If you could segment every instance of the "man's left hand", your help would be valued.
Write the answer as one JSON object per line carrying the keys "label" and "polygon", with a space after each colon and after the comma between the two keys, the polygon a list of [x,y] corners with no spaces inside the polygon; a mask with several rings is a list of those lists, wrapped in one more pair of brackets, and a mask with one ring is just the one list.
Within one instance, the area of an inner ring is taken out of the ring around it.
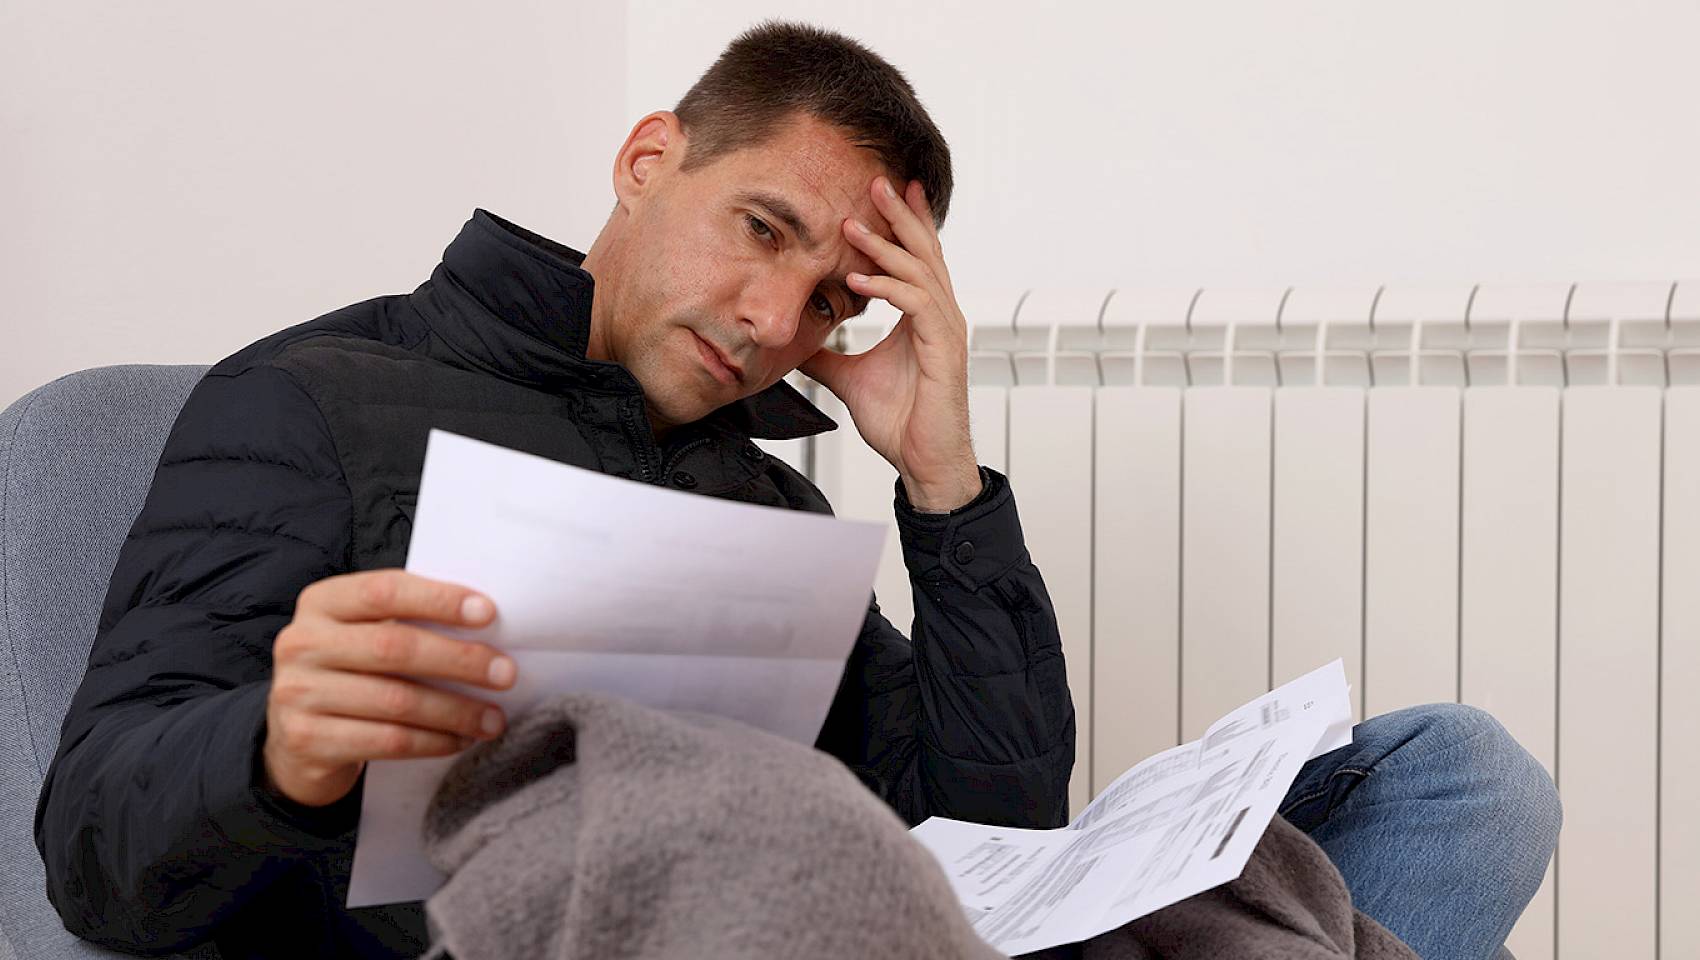
{"label": "man's left hand", "polygon": [[909,182],[901,199],[888,179],[880,176],[869,185],[875,206],[891,226],[897,242],[888,241],[853,218],[841,224],[848,242],[868,256],[885,274],[872,276],[850,273],[848,283],[856,293],[888,301],[903,314],[888,336],[863,354],[847,355],[823,348],[798,368],[830,389],[847,406],[862,438],[898,470],[911,504],[923,512],[947,512],[971,501],[981,491],[981,481],[969,434],[967,379],[967,325],[953,291],[937,233],[920,182]]}

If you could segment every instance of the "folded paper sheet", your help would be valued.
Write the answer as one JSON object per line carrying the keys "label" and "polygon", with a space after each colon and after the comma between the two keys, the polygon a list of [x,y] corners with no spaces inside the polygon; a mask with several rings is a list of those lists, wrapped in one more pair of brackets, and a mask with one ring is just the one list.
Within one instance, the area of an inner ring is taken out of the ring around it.
{"label": "folded paper sheet", "polygon": [[[492,598],[500,614],[492,626],[468,635],[514,655],[519,679],[510,691],[467,690],[516,716],[543,697],[566,692],[603,692],[657,707],[728,716],[803,743],[814,743],[865,615],[885,533],[881,525],[842,521],[829,516],[730,502],[618,479],[440,431],[431,432],[406,568],[415,573],[476,588]],[[372,762],[367,771],[348,905],[354,907],[427,898],[445,879],[423,857],[421,825],[430,798],[454,757]]]}
{"label": "folded paper sheet", "polygon": [[978,934],[1003,953],[1020,954],[1090,938],[1239,876],[1305,760],[1351,743],[1352,711],[1342,663],[1338,660],[1242,706],[1214,723],[1201,739],[1166,750],[1134,766],[1103,791],[1069,826],[1053,830],[1020,830],[932,817],[912,832],[940,861]]}

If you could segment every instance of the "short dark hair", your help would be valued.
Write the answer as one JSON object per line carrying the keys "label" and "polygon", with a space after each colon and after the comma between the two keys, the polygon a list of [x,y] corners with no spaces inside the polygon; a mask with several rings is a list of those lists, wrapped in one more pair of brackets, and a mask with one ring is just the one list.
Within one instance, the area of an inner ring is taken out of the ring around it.
{"label": "short dark hair", "polygon": [[949,147],[901,71],[860,43],[835,32],[808,25],[769,20],[741,33],[681,99],[674,110],[690,140],[682,169],[698,169],[731,152],[768,141],[784,121],[801,112],[844,130],[853,144],[873,150],[899,181],[920,180],[937,226],[944,223],[953,186]]}

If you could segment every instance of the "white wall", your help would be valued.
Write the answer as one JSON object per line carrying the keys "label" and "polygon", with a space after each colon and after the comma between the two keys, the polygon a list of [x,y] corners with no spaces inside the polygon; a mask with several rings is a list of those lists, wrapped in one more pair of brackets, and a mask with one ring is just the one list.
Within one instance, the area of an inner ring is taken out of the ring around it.
{"label": "white wall", "polygon": [[100,363],[214,361],[259,336],[353,301],[410,290],[422,281],[473,208],[481,205],[565,242],[587,246],[614,201],[608,174],[623,132],[624,11],[619,5],[548,2],[302,2],[268,5],[192,0],[130,4],[67,0],[5,0],[0,15],[0,406],[55,375]]}
{"label": "white wall", "polygon": [[904,69],[954,148],[959,183],[944,239],[958,291],[997,285],[1167,286],[1676,279],[1700,273],[1700,109],[1700,60],[1691,53],[1700,7],[1685,0],[1609,3],[1543,0],[1370,4],[1343,1],[1055,4],[986,0],[916,2],[646,2],[630,8],[627,94],[632,113],[671,103],[732,32],[770,15],[846,29]]}
{"label": "white wall", "polygon": [[670,106],[735,31],[769,14],[804,18],[857,34],[906,70],[954,146],[960,184],[944,239],[959,290],[1032,285],[1138,286],[1675,279],[1700,273],[1700,126],[1692,100],[1700,72],[1688,40],[1700,31],[1700,7],[1687,2],[1358,4],[1345,1],[1079,4],[1048,10],[1006,0],[932,2],[496,3],[306,1],[275,8],[186,0],[138,5],[71,0],[7,0],[0,24],[0,404],[58,373],[105,362],[211,361],[264,333],[358,299],[413,288],[476,204],[567,242],[588,245],[612,201],[607,169],[628,124],[649,109]]}

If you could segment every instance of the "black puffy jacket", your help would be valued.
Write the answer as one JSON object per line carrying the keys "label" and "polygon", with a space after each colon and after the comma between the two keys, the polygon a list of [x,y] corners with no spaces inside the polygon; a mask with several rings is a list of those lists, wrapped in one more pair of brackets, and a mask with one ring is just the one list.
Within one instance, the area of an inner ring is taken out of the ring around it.
{"label": "black puffy jacket", "polygon": [[[71,705],[38,806],[35,828],[52,902],[73,933],[118,949],[167,954],[213,938],[224,957],[414,956],[427,946],[420,904],[344,909],[361,791],[325,808],[305,808],[265,789],[259,766],[274,635],[288,622],[299,590],[334,573],[403,565],[428,429],[436,427],[627,478],[755,503],[827,512],[825,499],[805,478],[749,441],[806,436],[834,425],[783,382],[656,441],[647,424],[640,385],[620,366],[585,359],[593,283],[577,253],[479,210],[447,249],[442,263],[416,292],[359,303],[264,339],[215,366],[194,390],[171,432],[144,507],[119,554],[85,677]],[[911,824],[934,814],[1026,826],[1061,825],[1074,750],[1074,721],[1054,615],[1040,575],[1028,558],[1007,482],[987,469],[984,493],[949,516],[918,515],[897,493],[897,514],[917,612],[911,643],[872,604],[817,745],[842,760]]]}

